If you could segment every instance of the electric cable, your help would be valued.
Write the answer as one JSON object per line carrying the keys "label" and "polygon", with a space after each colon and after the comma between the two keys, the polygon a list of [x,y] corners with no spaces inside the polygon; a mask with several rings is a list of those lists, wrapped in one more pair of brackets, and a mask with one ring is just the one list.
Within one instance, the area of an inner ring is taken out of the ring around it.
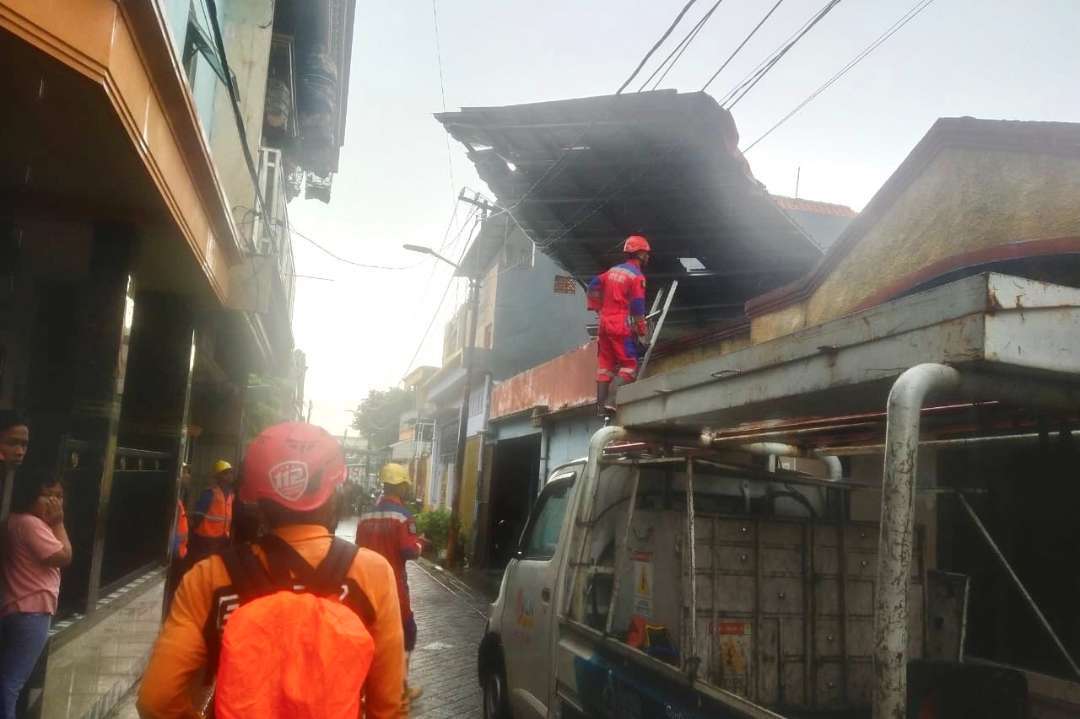
{"label": "electric cable", "polygon": [[631,74],[615,93],[615,95],[620,95],[623,91],[634,79],[654,53],[670,35],[685,15],[696,2],[698,0],[689,0],[660,38],[648,51]]}
{"label": "electric cable", "polygon": [[875,50],[926,9],[935,0],[920,0],[889,28],[858,54],[836,73],[743,150],[744,154],[753,148],[841,78]]}
{"label": "electric cable", "polygon": [[832,0],[811,16],[803,25],[784,41],[760,63],[738,84],[726,93],[720,101],[722,107],[729,108],[758,83],[800,39],[808,33],[840,0]]}
{"label": "electric cable", "polygon": [[[441,46],[437,7],[437,0],[432,0],[433,21],[436,55],[439,78],[442,110],[445,114],[447,110],[444,73],[441,55]],[[449,135],[448,133],[446,138],[449,178],[452,195],[456,184],[454,175],[453,158]]]}
{"label": "electric cable", "polygon": [[[451,275],[432,316],[407,366],[403,376],[408,374],[412,369],[415,362],[429,334],[437,319],[451,287],[453,286],[456,275]],[[464,258],[470,243],[467,242],[458,260],[458,264]],[[481,220],[477,219],[474,223],[473,227],[474,229],[479,226]]]}
{"label": "electric cable", "polygon": [[711,84],[730,63],[735,57],[764,24],[774,13],[785,0],[778,0],[765,15],[735,49],[714,73],[704,85],[701,91],[706,91]]}
{"label": "electric cable", "polygon": [[241,109],[239,103],[239,96],[234,81],[233,75],[227,58],[224,41],[217,15],[216,0],[206,0],[206,8],[208,12],[221,65],[225,75],[224,80],[232,109],[246,165],[253,182],[255,198],[262,213],[266,215],[266,205],[259,186],[258,172],[252,156]]}
{"label": "electric cable", "polygon": [[[639,87],[638,92],[643,92],[645,88],[662,70],[664,71],[654,86],[653,91],[661,83],[673,66],[678,62],[686,48],[690,45],[721,3],[724,0],[717,0],[708,12],[704,14],[664,59],[661,63]],[[670,61],[671,66],[664,70]]]}
{"label": "electric cable", "polygon": [[402,271],[412,269],[423,263],[403,266],[392,266],[364,263],[358,262],[338,255],[320,243],[293,227],[290,232],[299,237],[315,247],[328,256],[344,264],[365,269],[373,269],[395,271]]}

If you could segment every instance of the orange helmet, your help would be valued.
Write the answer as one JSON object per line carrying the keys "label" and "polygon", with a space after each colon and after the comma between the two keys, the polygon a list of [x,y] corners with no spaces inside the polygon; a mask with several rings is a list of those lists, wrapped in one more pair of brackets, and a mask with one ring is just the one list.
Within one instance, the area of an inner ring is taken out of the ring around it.
{"label": "orange helmet", "polygon": [[623,247],[623,252],[626,254],[631,254],[642,251],[651,252],[651,248],[646,238],[640,235],[631,235],[626,240]]}
{"label": "orange helmet", "polygon": [[321,427],[301,422],[288,422],[269,427],[251,442],[243,463],[243,480],[239,492],[241,501],[255,501],[265,498],[286,508],[302,512],[316,509],[328,501],[336,489],[344,483],[346,476],[343,450],[339,442]]}

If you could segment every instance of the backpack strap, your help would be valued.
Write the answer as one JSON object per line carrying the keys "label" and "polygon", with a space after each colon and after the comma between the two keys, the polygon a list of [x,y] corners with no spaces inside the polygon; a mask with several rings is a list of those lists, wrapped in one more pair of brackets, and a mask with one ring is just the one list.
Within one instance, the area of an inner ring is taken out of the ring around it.
{"label": "backpack strap", "polygon": [[327,554],[315,570],[312,582],[312,590],[321,594],[340,594],[342,586],[359,550],[357,546],[338,537],[334,537]]}
{"label": "backpack strap", "polygon": [[274,534],[266,534],[257,541],[266,554],[267,560],[267,567],[271,580],[276,588],[292,590],[296,583],[300,583],[306,586],[310,585],[315,572],[311,566],[290,544],[280,537]]}
{"label": "backpack strap", "polygon": [[[283,589],[292,590],[296,583],[303,584],[307,591],[317,595],[337,597],[341,595],[343,584],[348,590],[343,603],[356,612],[366,626],[372,626],[376,617],[374,607],[363,588],[348,575],[359,549],[355,544],[337,537],[333,537],[329,550],[317,568],[313,568],[289,543],[272,533],[261,537],[258,543],[267,555],[267,568],[263,568],[257,557],[253,557],[264,577],[268,589],[259,589],[252,598]],[[241,603],[246,601],[241,594]]]}
{"label": "backpack strap", "polygon": [[273,592],[275,588],[270,575],[248,544],[229,546],[220,554],[230,578],[231,583],[237,594],[241,604]]}

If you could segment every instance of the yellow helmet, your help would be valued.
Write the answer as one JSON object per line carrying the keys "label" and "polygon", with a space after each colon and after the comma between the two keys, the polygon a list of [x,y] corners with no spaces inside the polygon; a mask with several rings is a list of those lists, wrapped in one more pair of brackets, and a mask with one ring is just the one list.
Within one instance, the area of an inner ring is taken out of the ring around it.
{"label": "yellow helmet", "polygon": [[232,470],[233,466],[227,460],[220,459],[215,462],[213,469],[213,474],[217,475],[225,471]]}
{"label": "yellow helmet", "polygon": [[403,465],[396,463],[388,463],[381,468],[380,473],[380,479],[383,484],[394,485],[407,484],[411,484],[411,480],[407,469]]}

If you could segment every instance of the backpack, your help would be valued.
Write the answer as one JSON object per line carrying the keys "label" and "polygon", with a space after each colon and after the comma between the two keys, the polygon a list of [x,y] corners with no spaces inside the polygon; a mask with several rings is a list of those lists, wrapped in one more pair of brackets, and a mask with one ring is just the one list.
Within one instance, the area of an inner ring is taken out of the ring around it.
{"label": "backpack", "polygon": [[335,537],[324,560],[314,569],[282,538],[269,534],[258,541],[266,553],[266,567],[247,545],[233,546],[222,554],[239,605],[227,616],[218,646],[211,648],[211,661],[217,663],[213,714],[216,719],[356,719],[360,714],[361,693],[374,655],[374,641],[367,627],[374,618],[364,595],[346,576],[358,551],[357,546]]}

